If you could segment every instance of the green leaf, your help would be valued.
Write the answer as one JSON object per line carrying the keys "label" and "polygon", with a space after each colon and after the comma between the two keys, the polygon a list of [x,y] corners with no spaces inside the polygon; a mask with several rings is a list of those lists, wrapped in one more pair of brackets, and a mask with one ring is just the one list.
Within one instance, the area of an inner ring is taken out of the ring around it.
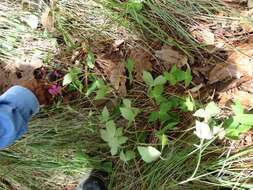
{"label": "green leaf", "polygon": [[234,105],[231,106],[233,111],[235,114],[235,115],[239,114],[243,114],[244,113],[244,109],[239,100],[236,100]]}
{"label": "green leaf", "polygon": [[73,82],[73,79],[71,73],[67,73],[64,77],[63,82],[63,86],[65,86]]}
{"label": "green leaf", "polygon": [[126,143],[128,139],[127,137],[123,136],[123,129],[121,128],[116,128],[116,126],[113,120],[109,120],[111,121],[106,122],[106,129],[101,129],[100,132],[101,138],[106,142],[107,142],[111,150],[110,151],[112,155],[116,155],[118,151],[118,150],[122,144]]}
{"label": "green leaf", "polygon": [[97,100],[99,100],[105,98],[108,93],[109,93],[110,89],[109,87],[105,86],[104,87],[99,89],[96,91],[96,95],[94,99]]}
{"label": "green leaf", "polygon": [[208,114],[210,118],[211,117],[215,116],[219,114],[221,110],[220,109],[215,103],[216,102],[211,101],[213,102],[208,103],[208,104],[205,109],[205,110]]}
{"label": "green leaf", "polygon": [[89,68],[93,69],[95,67],[94,62],[95,64],[95,58],[94,54],[90,51],[89,50],[86,60],[86,62]]}
{"label": "green leaf", "polygon": [[167,80],[171,83],[170,84],[174,86],[175,84],[176,86],[177,80],[176,78],[173,74],[166,72],[165,71],[164,75],[166,79]]}
{"label": "green leaf", "polygon": [[159,86],[154,86],[154,87],[150,92],[150,97],[153,98],[159,98],[162,94],[164,90],[164,89],[163,85],[157,85]]}
{"label": "green leaf", "polygon": [[97,90],[97,86],[96,82],[93,82],[89,88],[87,89],[86,96],[88,96],[92,94],[94,91],[95,93],[96,88]]}
{"label": "green leaf", "polygon": [[130,108],[125,108],[121,107],[120,110],[122,116],[129,121],[132,122],[134,121],[137,114],[133,112],[134,111]]}
{"label": "green leaf", "polygon": [[127,71],[128,69],[130,83],[132,83],[133,79],[133,73],[132,75],[134,68],[134,64],[135,64],[133,60],[131,59],[127,59],[126,64],[126,65]]}
{"label": "green leaf", "polygon": [[129,0],[126,4],[126,8],[128,12],[138,12],[142,10],[143,6],[142,2],[144,1],[142,0]]}
{"label": "green leaf", "polygon": [[188,67],[187,70],[186,70],[184,79],[185,81],[185,87],[188,87],[190,84],[192,80],[192,78],[191,71]]}
{"label": "green leaf", "polygon": [[123,136],[119,136],[121,137],[118,137],[117,141],[119,145],[120,144],[121,146],[121,144],[125,144],[127,142],[128,138]]}
{"label": "green leaf", "polygon": [[127,99],[123,99],[123,103],[125,107],[130,108],[131,108],[131,100]]}
{"label": "green leaf", "polygon": [[191,101],[190,97],[187,97],[184,103],[183,104],[184,107],[185,105],[186,111],[193,111],[195,107],[195,105],[193,101]]}
{"label": "green leaf", "polygon": [[151,73],[147,72],[148,71],[143,71],[143,79],[146,84],[150,87],[152,87],[154,85],[154,81],[152,76]]}
{"label": "green leaf", "polygon": [[108,110],[106,106],[103,108],[102,115],[102,122],[106,122],[110,119],[110,115]]}
{"label": "green leaf", "polygon": [[162,149],[162,151],[167,144],[168,146],[168,139],[167,135],[163,134],[161,138]]}
{"label": "green leaf", "polygon": [[148,163],[152,162],[156,160],[161,156],[161,152],[159,151],[155,148],[151,146],[146,147],[138,146],[137,148],[139,153],[144,161],[147,163]]}
{"label": "green leaf", "polygon": [[109,136],[114,136],[116,132],[116,126],[113,120],[109,120],[111,121],[106,122],[106,129],[108,133],[109,134],[111,135]]}
{"label": "green leaf", "polygon": [[135,152],[131,150],[128,150],[128,152],[127,150],[125,154],[124,151],[121,151],[120,154],[120,158],[122,161],[126,163],[127,162],[135,158]]}
{"label": "green leaf", "polygon": [[158,76],[154,81],[154,84],[152,85],[157,86],[159,85],[160,86],[165,84],[166,82],[166,78],[163,76],[162,75]]}
{"label": "green leaf", "polygon": [[159,118],[159,113],[157,112],[151,112],[151,113],[148,118],[148,122],[153,122],[158,120]]}
{"label": "green leaf", "polygon": [[238,122],[245,125],[249,125],[253,126],[253,114],[239,114],[235,116],[234,115],[234,119]]}

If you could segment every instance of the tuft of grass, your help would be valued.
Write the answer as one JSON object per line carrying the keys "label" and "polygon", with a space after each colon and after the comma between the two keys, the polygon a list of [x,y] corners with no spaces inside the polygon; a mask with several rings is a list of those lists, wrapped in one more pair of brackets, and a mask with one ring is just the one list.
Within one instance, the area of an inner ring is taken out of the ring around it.
{"label": "tuft of grass", "polygon": [[[102,162],[105,160],[101,151],[105,148],[100,139],[97,135],[99,130],[95,124],[96,119],[96,115],[89,117],[89,110],[67,106],[60,108],[44,111],[31,121],[28,134],[14,145],[6,150],[0,152],[0,156],[1,164],[0,168],[1,172],[0,178],[1,180],[0,187],[4,189],[12,189],[9,187],[15,187],[22,190],[29,189],[43,189],[47,190],[51,189],[63,189],[64,186],[72,184],[77,185],[79,180],[88,172],[92,169],[98,169],[105,168]],[[7,188],[3,188],[4,186],[8,186],[8,182],[12,185]]]}
{"label": "tuft of grass", "polygon": [[197,26],[202,22],[211,23],[215,17],[215,19],[225,19],[215,16],[219,11],[227,14],[231,12],[226,6],[222,4],[220,0],[211,1],[193,0],[189,1],[165,0],[156,0],[134,1],[122,2],[111,0],[106,1],[102,0],[96,0],[112,12],[113,17],[121,23],[127,23],[131,30],[134,28],[146,40],[152,40],[156,39],[165,44],[174,46],[180,49],[189,55],[194,52],[199,52],[204,46],[198,43],[195,38],[191,35],[190,30],[192,27]]}

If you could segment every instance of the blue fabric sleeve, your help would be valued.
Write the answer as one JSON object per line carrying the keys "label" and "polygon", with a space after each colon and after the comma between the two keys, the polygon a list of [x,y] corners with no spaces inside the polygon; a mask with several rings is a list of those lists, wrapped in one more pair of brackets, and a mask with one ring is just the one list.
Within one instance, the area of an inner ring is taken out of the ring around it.
{"label": "blue fabric sleeve", "polygon": [[27,126],[30,119],[33,115],[39,112],[39,103],[36,97],[30,90],[20,86],[14,86],[7,91],[2,95],[0,97],[0,149],[3,149],[12,144],[22,136],[27,130]]}

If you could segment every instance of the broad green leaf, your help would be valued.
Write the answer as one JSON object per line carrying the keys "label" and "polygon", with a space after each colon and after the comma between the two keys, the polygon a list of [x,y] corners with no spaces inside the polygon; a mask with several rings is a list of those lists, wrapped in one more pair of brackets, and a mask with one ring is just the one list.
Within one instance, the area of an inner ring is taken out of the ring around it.
{"label": "broad green leaf", "polygon": [[106,130],[102,129],[100,129],[100,133],[101,137],[104,141],[109,142],[111,137],[112,137]]}
{"label": "broad green leaf", "polygon": [[235,116],[234,115],[234,119],[238,122],[242,124],[247,125],[253,126],[253,114],[239,114]]}
{"label": "broad green leaf", "polygon": [[124,151],[121,151],[120,154],[120,159],[124,162],[126,163],[127,162],[135,158],[135,152],[133,151],[129,150],[124,153]]}
{"label": "broad green leaf", "polygon": [[109,87],[105,86],[101,88],[96,91],[96,95],[94,99],[97,100],[99,100],[105,98],[108,93],[109,93],[110,89]]}
{"label": "broad green leaf", "polygon": [[188,112],[189,111],[193,111],[195,106],[194,102],[192,101],[191,100],[188,96],[183,104],[186,108]]}
{"label": "broad green leaf", "polygon": [[171,83],[170,84],[174,86],[175,84],[176,86],[177,80],[176,78],[173,74],[166,72],[165,71],[164,75],[166,79],[167,80]]}
{"label": "broad green leaf", "polygon": [[167,135],[163,134],[161,138],[162,149],[162,151],[167,144],[168,146],[168,139]]}
{"label": "broad green leaf", "polygon": [[157,121],[159,118],[159,112],[151,112],[151,113],[148,118],[148,121],[151,122]]}
{"label": "broad green leaf", "polygon": [[192,80],[192,77],[191,72],[189,68],[186,69],[188,70],[186,70],[184,79],[185,81],[185,87],[188,87],[190,84]]}
{"label": "broad green leaf", "polygon": [[205,110],[209,116],[210,117],[211,117],[215,116],[219,114],[221,110],[220,109],[215,103],[216,102],[211,101],[213,102],[208,103],[205,109]]}
{"label": "broad green leaf", "polygon": [[113,120],[109,120],[111,121],[106,122],[106,129],[108,133],[112,136],[114,136],[116,132],[116,126]]}
{"label": "broad green leaf", "polygon": [[235,114],[235,115],[239,114],[243,114],[244,113],[244,109],[239,100],[236,100],[234,105],[231,106],[233,111]]}
{"label": "broad green leaf", "polygon": [[133,112],[134,111],[130,108],[121,107],[120,110],[122,116],[129,121],[132,122],[134,121],[137,114]]}
{"label": "broad green leaf", "polygon": [[86,96],[88,96],[92,94],[94,91],[95,93],[96,88],[97,90],[97,86],[96,82],[93,82],[89,88],[87,89]]}
{"label": "broad green leaf", "polygon": [[133,75],[134,65],[134,61],[131,59],[127,59],[126,64],[126,66],[129,76],[130,83],[132,83],[133,79]]}
{"label": "broad green leaf", "polygon": [[167,102],[162,103],[159,108],[160,110],[159,109],[159,114],[166,113],[172,109],[172,105],[171,102],[167,101]]}
{"label": "broad green leaf", "polygon": [[118,137],[123,135],[123,128],[117,128],[115,135],[116,136]]}
{"label": "broad green leaf", "polygon": [[71,73],[69,73],[65,75],[63,81],[63,86],[65,86],[73,82],[73,79]]}
{"label": "broad green leaf", "polygon": [[121,136],[117,138],[118,142],[118,144],[121,144],[119,145],[126,143],[128,139],[127,137]]}
{"label": "broad green leaf", "polygon": [[159,151],[155,148],[151,146],[146,147],[138,146],[137,148],[139,153],[144,161],[147,163],[150,163],[156,160],[161,156],[161,152]]}
{"label": "broad green leaf", "polygon": [[127,99],[123,99],[123,103],[125,107],[130,108],[131,108],[131,100]]}
{"label": "broad green leaf", "polygon": [[141,11],[142,7],[143,9],[143,3],[142,5],[143,0],[130,0],[126,3],[126,7],[127,11],[132,12],[137,12]]}
{"label": "broad green leaf", "polygon": [[106,106],[103,108],[102,115],[102,122],[106,122],[110,119],[110,115],[108,110]]}
{"label": "broad green leaf", "polygon": [[166,78],[163,76],[162,75],[158,76],[156,79],[155,77],[154,84],[152,85],[157,86],[164,85],[166,82]]}
{"label": "broad green leaf", "polygon": [[157,98],[161,96],[164,90],[164,89],[163,85],[157,85],[159,86],[154,86],[154,87],[150,92],[150,97],[153,98]]}
{"label": "broad green leaf", "polygon": [[252,125],[239,125],[238,130],[240,133],[245,133],[249,131],[252,127]]}
{"label": "broad green leaf", "polygon": [[94,66],[95,61],[95,57],[93,53],[90,51],[89,50],[87,57],[86,62],[89,68],[93,69],[95,65]]}
{"label": "broad green leaf", "polygon": [[148,71],[143,71],[143,79],[146,84],[151,87],[154,85],[154,81],[152,76],[151,73],[147,72]]}
{"label": "broad green leaf", "polygon": [[113,156],[117,154],[118,150],[118,146],[113,146],[115,145],[111,146],[111,150],[110,151]]}

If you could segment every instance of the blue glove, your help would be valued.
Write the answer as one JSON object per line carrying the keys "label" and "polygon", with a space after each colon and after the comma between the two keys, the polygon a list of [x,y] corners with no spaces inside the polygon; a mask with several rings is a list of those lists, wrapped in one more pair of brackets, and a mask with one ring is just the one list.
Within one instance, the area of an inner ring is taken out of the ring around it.
{"label": "blue glove", "polygon": [[39,104],[38,100],[34,94],[28,89],[20,86],[14,86],[7,91],[2,95],[0,97],[0,149],[3,149],[12,144],[22,136],[27,130],[27,126],[30,119],[33,115],[39,112]]}

